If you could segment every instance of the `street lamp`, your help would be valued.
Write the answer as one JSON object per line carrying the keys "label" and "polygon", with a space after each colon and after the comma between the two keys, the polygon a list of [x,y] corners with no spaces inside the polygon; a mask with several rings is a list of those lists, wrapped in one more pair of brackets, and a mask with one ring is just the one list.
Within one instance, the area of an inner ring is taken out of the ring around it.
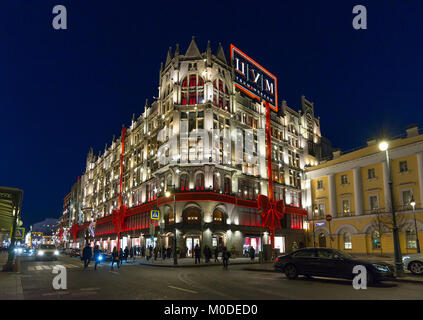
{"label": "street lamp", "polygon": [[403,266],[401,256],[401,250],[400,246],[398,229],[395,210],[394,201],[391,172],[390,165],[389,149],[389,145],[387,141],[381,141],[379,144],[380,151],[385,151],[388,174],[388,181],[390,192],[391,207],[392,211],[393,227],[393,236],[394,246],[395,264],[396,268],[397,276],[403,276]]}
{"label": "street lamp", "polygon": [[418,235],[417,223],[415,209],[416,203],[413,196],[412,197],[410,204],[411,205],[413,209],[414,221],[415,227],[416,241],[417,253],[420,253],[420,247]]}
{"label": "street lamp", "polygon": [[[177,249],[176,230],[176,195],[177,194],[173,193],[173,210],[174,222],[173,220],[174,228],[174,236],[173,245],[174,261],[174,265],[176,265],[178,264],[177,259]],[[171,192],[167,191],[166,190],[165,195],[168,198],[172,195]]]}
{"label": "street lamp", "polygon": [[313,246],[315,249],[316,244],[315,246],[315,224],[314,220],[316,215],[319,213],[319,210],[316,204],[314,211],[313,217],[312,221],[313,219]]}

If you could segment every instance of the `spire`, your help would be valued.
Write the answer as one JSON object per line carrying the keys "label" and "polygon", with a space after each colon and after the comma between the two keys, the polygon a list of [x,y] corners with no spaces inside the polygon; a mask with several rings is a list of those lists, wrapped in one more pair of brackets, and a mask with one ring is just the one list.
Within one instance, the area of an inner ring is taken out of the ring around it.
{"label": "spire", "polygon": [[179,54],[179,44],[177,43],[175,47],[175,56],[178,56]]}
{"label": "spire", "polygon": [[219,43],[219,44],[216,56],[217,58],[226,63],[227,63],[226,57],[225,56],[224,51],[220,42]]}
{"label": "spire", "polygon": [[148,99],[146,99],[145,104],[145,109],[147,109],[148,105]]}
{"label": "spire", "polygon": [[212,55],[211,50],[210,41],[208,41],[207,45],[206,54],[207,62],[207,66],[210,67],[212,63],[211,64],[212,59]]}
{"label": "spire", "polygon": [[185,57],[197,58],[201,58],[201,54],[195,41],[195,37],[193,36],[192,35],[192,39],[190,44],[185,54]]}
{"label": "spire", "polygon": [[105,152],[106,152],[108,148],[108,144],[106,142],[105,147]]}
{"label": "spire", "polygon": [[167,56],[165,66],[167,66],[170,62],[172,59],[172,49],[170,46],[167,54]]}
{"label": "spire", "polygon": [[135,122],[135,113],[133,113],[132,120],[132,122]]}

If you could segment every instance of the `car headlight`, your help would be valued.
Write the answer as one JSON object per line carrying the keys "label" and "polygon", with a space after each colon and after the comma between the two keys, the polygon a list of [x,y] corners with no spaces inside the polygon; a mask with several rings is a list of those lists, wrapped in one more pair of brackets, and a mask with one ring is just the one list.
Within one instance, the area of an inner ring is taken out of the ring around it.
{"label": "car headlight", "polygon": [[389,271],[389,267],[384,265],[377,264],[373,264],[373,265],[376,269],[380,271],[387,272]]}
{"label": "car headlight", "polygon": [[403,256],[402,259],[403,262],[411,258],[409,257],[411,256]]}
{"label": "car headlight", "polygon": [[55,250],[54,253],[54,255],[59,255],[59,251],[57,250]]}
{"label": "car headlight", "polygon": [[39,250],[37,254],[40,256],[42,256],[44,253],[44,251],[40,250]]}

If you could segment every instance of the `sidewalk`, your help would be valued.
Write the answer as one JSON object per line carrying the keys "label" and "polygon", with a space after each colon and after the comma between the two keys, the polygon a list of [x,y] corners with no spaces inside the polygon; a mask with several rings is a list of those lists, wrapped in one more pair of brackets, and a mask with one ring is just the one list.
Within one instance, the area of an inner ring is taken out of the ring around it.
{"label": "sidewalk", "polygon": [[[159,257],[155,262],[153,258],[148,261],[144,258],[137,259],[135,262],[141,265],[144,265],[160,267],[199,267],[218,266],[222,266],[222,262],[220,256],[218,262],[214,262],[214,258],[211,259],[209,263],[205,263],[205,259],[203,257],[200,264],[195,264],[195,258],[178,258],[178,264],[174,266],[174,260],[171,258],[163,260]],[[250,258],[244,257],[240,258],[235,258],[229,259],[229,265],[251,265],[259,263],[259,259],[257,256],[252,263]],[[128,263],[130,262],[128,259]]]}
{"label": "sidewalk", "polygon": [[[274,268],[273,263],[267,263],[265,264],[257,264],[253,265],[243,268],[243,270],[250,271],[269,272],[273,272],[278,273],[278,271],[275,271]],[[423,276],[416,276],[411,273],[407,271],[406,271],[404,277],[394,279],[389,281],[399,282],[403,282],[414,283],[423,284]]]}
{"label": "sidewalk", "polygon": [[[12,299],[21,300],[24,298],[20,274],[15,272],[6,272],[0,271],[0,299]],[[2,270],[3,266],[6,264],[8,256],[7,253],[2,252],[0,255],[0,270]]]}

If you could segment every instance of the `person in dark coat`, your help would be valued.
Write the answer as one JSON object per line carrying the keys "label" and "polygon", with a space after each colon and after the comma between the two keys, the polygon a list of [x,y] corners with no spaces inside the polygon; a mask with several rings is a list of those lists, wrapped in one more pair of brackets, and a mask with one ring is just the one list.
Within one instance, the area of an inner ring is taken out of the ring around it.
{"label": "person in dark coat", "polygon": [[164,245],[162,248],[162,259],[165,260],[166,258],[166,248]]}
{"label": "person in dark coat", "polygon": [[127,261],[127,259],[129,255],[129,250],[127,246],[126,246],[124,250],[124,259],[126,263]]}
{"label": "person in dark coat", "polygon": [[249,255],[252,263],[253,261],[254,263],[255,255],[255,250],[251,245],[249,251]]}
{"label": "person in dark coat", "polygon": [[82,259],[84,262],[84,269],[86,269],[89,264],[90,261],[92,257],[92,250],[89,244],[87,244],[84,248],[83,250]]}
{"label": "person in dark coat", "polygon": [[218,261],[219,250],[217,246],[216,246],[214,250],[215,260],[215,262],[219,262]]}
{"label": "person in dark coat", "polygon": [[211,256],[211,251],[208,245],[206,245],[204,249],[205,261],[207,264],[210,260]]}
{"label": "person in dark coat", "polygon": [[222,250],[222,255],[223,267],[224,269],[228,269],[228,265],[230,256],[230,252],[229,251],[228,252],[226,247],[223,247]]}
{"label": "person in dark coat", "polygon": [[116,263],[119,270],[119,258],[118,251],[116,247],[114,247],[112,253],[112,263],[111,268],[113,271],[113,267],[114,263]]}
{"label": "person in dark coat", "polygon": [[132,260],[134,256],[134,247],[131,246],[131,249],[129,251],[129,255]]}
{"label": "person in dark coat", "polygon": [[173,257],[172,256],[172,248],[170,247],[169,246],[166,250],[166,256],[169,258]]}
{"label": "person in dark coat", "polygon": [[197,243],[194,249],[195,263],[196,265],[198,260],[199,265],[200,264],[201,252],[201,250],[198,244]]}
{"label": "person in dark coat", "polygon": [[97,244],[94,248],[94,257],[95,265],[94,269],[96,270],[98,264],[100,263],[101,251],[98,245]]}
{"label": "person in dark coat", "polygon": [[141,249],[141,256],[144,257],[145,257],[145,253],[146,249],[144,245]]}
{"label": "person in dark coat", "polygon": [[119,251],[119,260],[120,264],[122,264],[124,259],[124,256],[122,248],[120,248]]}
{"label": "person in dark coat", "polygon": [[154,254],[154,259],[156,262],[158,255],[158,253],[159,251],[157,246],[153,248],[155,249],[153,250]]}

